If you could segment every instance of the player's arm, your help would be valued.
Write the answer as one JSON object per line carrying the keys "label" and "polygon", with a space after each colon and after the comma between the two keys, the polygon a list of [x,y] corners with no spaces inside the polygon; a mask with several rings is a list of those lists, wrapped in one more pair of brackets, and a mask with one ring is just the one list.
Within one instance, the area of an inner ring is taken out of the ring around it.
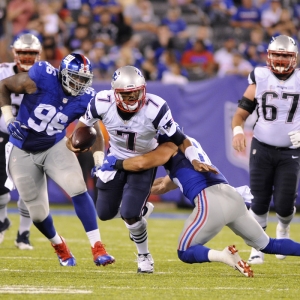
{"label": "player's arm", "polygon": [[172,155],[176,153],[178,149],[176,145],[171,142],[167,142],[160,145],[154,150],[146,154],[126,159],[123,162],[123,169],[129,171],[141,171],[153,168],[153,167],[157,167],[164,164],[170,159]]}
{"label": "player's arm", "polygon": [[155,179],[151,189],[151,193],[157,195],[163,194],[167,192],[175,189],[179,187],[172,181],[168,175],[164,176],[166,177],[162,177]]}
{"label": "player's arm", "polygon": [[234,149],[241,152],[245,150],[246,145],[246,141],[243,130],[244,126],[246,120],[249,116],[254,110],[256,106],[255,97],[256,84],[252,84],[247,87],[247,88],[242,98],[239,102],[238,107],[233,117],[232,122],[233,137],[232,141],[232,145]]}
{"label": "player's arm", "polygon": [[31,80],[27,72],[24,72],[8,77],[0,81],[0,102],[1,110],[5,120],[6,124],[8,124],[15,119],[12,113],[11,99],[10,97],[11,93],[20,94],[26,94],[24,93],[30,94],[34,93],[37,89],[35,82]]}

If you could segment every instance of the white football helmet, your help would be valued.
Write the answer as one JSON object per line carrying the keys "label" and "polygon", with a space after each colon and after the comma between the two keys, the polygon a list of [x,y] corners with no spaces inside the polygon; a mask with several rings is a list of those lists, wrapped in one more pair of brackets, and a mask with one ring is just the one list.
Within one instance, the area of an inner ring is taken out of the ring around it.
{"label": "white football helmet", "polygon": [[280,74],[289,74],[296,68],[297,64],[298,47],[294,39],[288,36],[284,35],[280,35],[276,37],[273,37],[268,47],[267,65],[273,73]]}
{"label": "white football helmet", "polygon": [[40,60],[40,55],[42,51],[42,47],[37,37],[36,37],[32,34],[28,33],[20,36],[16,40],[11,47],[12,47],[12,51],[14,55],[14,60],[18,67],[21,71],[26,72],[31,68],[34,63]]}
{"label": "white football helmet", "polygon": [[[117,106],[122,110],[126,112],[137,112],[142,108],[145,103],[146,93],[146,84],[145,79],[143,75],[140,70],[133,66],[124,66],[116,70],[113,75],[112,78],[111,86],[114,91]],[[122,93],[129,93],[128,98],[129,97],[131,101],[135,99],[135,102],[130,104],[130,105],[125,103],[123,98]]]}

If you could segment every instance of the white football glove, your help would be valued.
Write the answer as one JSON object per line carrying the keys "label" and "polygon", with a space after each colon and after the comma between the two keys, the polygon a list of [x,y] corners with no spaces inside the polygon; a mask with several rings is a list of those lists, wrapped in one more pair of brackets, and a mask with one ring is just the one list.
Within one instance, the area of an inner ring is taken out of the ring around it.
{"label": "white football glove", "polygon": [[287,134],[290,136],[290,139],[294,147],[298,147],[296,148],[300,147],[300,130],[294,130],[296,131],[292,131]]}

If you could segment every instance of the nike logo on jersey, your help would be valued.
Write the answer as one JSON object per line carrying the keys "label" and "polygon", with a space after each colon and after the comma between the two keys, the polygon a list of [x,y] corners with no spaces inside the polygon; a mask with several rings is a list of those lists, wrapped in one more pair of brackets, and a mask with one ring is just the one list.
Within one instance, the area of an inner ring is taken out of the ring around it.
{"label": "nike logo on jersey", "polygon": [[293,159],[299,158],[299,156],[292,156],[292,160]]}

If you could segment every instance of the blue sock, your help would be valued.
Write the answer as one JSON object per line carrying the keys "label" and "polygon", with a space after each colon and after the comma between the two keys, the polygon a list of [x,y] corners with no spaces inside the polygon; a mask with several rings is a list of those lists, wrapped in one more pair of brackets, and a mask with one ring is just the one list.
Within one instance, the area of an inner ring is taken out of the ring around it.
{"label": "blue sock", "polygon": [[33,222],[33,223],[38,230],[46,237],[49,239],[53,238],[55,236],[56,232],[55,228],[53,224],[53,220],[51,215],[50,214],[41,222]]}
{"label": "blue sock", "polygon": [[202,245],[196,245],[188,248],[187,250],[183,251],[177,250],[179,259],[186,263],[191,263],[189,264],[196,263],[210,262],[208,258],[208,253],[210,249]]}
{"label": "blue sock", "polygon": [[72,197],[72,199],[76,214],[82,223],[86,232],[87,232],[98,229],[96,210],[95,209],[94,203],[88,192],[86,192],[79,195]]}
{"label": "blue sock", "polygon": [[268,244],[265,248],[261,250],[264,253],[271,254],[275,254],[291,256],[300,256],[300,243],[298,243],[290,239],[276,239],[270,238],[270,240]]}

